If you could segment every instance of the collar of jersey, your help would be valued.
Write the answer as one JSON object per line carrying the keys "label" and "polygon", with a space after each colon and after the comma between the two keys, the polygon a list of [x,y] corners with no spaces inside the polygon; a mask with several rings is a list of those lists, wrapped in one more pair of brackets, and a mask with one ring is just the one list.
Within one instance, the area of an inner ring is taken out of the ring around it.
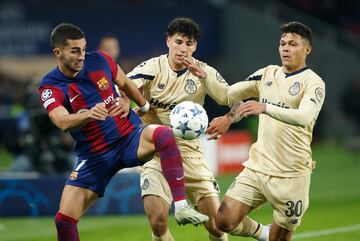
{"label": "collar of jersey", "polygon": [[60,70],[58,66],[57,65],[57,70],[60,75],[64,77],[64,79],[63,80],[70,83],[71,82],[79,82],[81,80],[81,76],[83,75],[85,68],[83,64],[83,67],[79,73],[74,77],[72,78],[67,76],[63,73]]}
{"label": "collar of jersey", "polygon": [[306,65],[305,67],[296,71],[289,73],[283,73],[285,74],[285,78],[298,74],[308,69],[309,69]]}

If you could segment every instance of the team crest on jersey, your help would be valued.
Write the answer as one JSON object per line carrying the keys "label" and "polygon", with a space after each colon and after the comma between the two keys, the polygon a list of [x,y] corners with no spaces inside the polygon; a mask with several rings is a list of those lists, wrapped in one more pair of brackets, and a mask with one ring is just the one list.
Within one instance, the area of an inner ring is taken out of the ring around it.
{"label": "team crest on jersey", "polygon": [[324,95],[324,90],[321,88],[319,87],[315,89],[315,93],[317,100],[321,103],[323,99]]}
{"label": "team crest on jersey", "polygon": [[97,83],[97,84],[100,90],[106,90],[108,88],[109,84],[109,83],[105,78],[105,77],[101,78]]}
{"label": "team crest on jersey", "polygon": [[293,95],[297,95],[300,91],[300,84],[299,82],[295,82],[294,85],[292,85],[289,89],[289,94],[295,96]]}
{"label": "team crest on jersey", "polygon": [[187,79],[186,82],[185,89],[186,93],[190,94],[194,94],[197,90],[197,87],[195,83],[192,79]]}
{"label": "team crest on jersey", "polygon": [[46,101],[48,99],[52,96],[52,91],[50,89],[47,89],[43,90],[43,91],[41,95],[41,97],[42,101]]}
{"label": "team crest on jersey", "polygon": [[273,82],[272,81],[268,81],[264,84],[267,86],[271,86]]}
{"label": "team crest on jersey", "polygon": [[76,180],[78,176],[78,172],[74,171],[72,172],[71,173],[69,179],[72,180]]}

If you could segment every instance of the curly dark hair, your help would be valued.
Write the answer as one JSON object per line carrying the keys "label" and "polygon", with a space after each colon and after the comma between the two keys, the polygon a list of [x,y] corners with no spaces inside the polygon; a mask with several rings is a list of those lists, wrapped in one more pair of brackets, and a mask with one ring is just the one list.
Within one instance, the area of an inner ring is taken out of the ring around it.
{"label": "curly dark hair", "polygon": [[312,45],[312,32],[310,28],[304,24],[299,22],[290,22],[280,25],[281,35],[288,33],[294,33],[299,35],[303,38],[307,40],[308,40],[309,44]]}
{"label": "curly dark hair", "polygon": [[82,30],[78,27],[70,23],[61,23],[54,28],[51,33],[51,37],[50,41],[52,48],[61,47],[66,46],[68,43],[68,39],[77,40],[83,38],[85,38],[85,35]]}
{"label": "curly dark hair", "polygon": [[180,17],[173,19],[168,25],[166,34],[170,37],[178,33],[189,38],[197,41],[200,37],[200,30],[198,24],[193,20],[189,18]]}

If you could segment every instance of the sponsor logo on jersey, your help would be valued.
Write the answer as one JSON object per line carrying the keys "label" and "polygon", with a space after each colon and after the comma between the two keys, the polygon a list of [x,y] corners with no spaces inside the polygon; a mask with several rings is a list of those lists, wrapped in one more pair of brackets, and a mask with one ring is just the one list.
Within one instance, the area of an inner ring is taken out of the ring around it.
{"label": "sponsor logo on jersey", "polygon": [[107,97],[104,101],[105,105],[109,105],[111,102],[115,100],[113,93],[111,95]]}
{"label": "sponsor logo on jersey", "polygon": [[43,91],[41,95],[41,97],[42,101],[46,101],[48,99],[52,96],[52,91],[50,89],[47,89],[43,90]]}
{"label": "sponsor logo on jersey", "polygon": [[106,90],[108,88],[109,84],[109,83],[105,78],[105,77],[101,78],[97,83],[97,84],[100,90]]}
{"label": "sponsor logo on jersey", "polygon": [[175,107],[177,103],[175,102],[170,104],[168,103],[163,103],[156,99],[152,98],[151,98],[149,102],[150,104],[151,105],[158,108],[167,109],[167,108],[171,110]]}
{"label": "sponsor logo on jersey", "polygon": [[185,89],[186,93],[190,94],[194,94],[197,90],[197,87],[195,83],[192,79],[187,79],[186,82]]}
{"label": "sponsor logo on jersey", "polygon": [[289,89],[289,94],[293,96],[297,95],[300,91],[300,84],[299,82],[295,82],[294,85],[292,85]]}
{"label": "sponsor logo on jersey", "polygon": [[269,100],[265,98],[262,98],[262,103],[263,103],[267,104],[266,103],[277,106],[283,108],[289,109],[291,107],[287,106],[286,105],[284,102],[280,102],[280,101],[276,103],[277,102],[272,102]]}

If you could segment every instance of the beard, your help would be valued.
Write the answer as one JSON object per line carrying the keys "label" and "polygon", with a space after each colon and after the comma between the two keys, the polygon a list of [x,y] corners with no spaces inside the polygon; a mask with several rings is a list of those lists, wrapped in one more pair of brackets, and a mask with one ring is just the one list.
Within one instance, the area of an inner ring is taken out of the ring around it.
{"label": "beard", "polygon": [[75,65],[75,61],[71,60],[72,59],[67,58],[63,55],[60,57],[61,61],[66,68],[70,71],[74,73],[80,72],[82,68],[82,66],[80,67],[76,67]]}

